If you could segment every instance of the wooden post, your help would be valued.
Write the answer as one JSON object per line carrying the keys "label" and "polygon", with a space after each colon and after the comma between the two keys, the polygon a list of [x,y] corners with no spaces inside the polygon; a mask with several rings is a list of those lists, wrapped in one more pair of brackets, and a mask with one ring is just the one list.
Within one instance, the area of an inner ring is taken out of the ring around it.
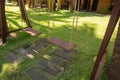
{"label": "wooden post", "polygon": [[108,24],[107,29],[102,42],[98,53],[96,61],[94,65],[92,73],[91,72],[90,80],[95,80],[95,77],[99,67],[100,63],[100,61],[101,61],[107,47],[113,32],[118,21],[120,14],[120,9],[119,4],[120,6],[120,0],[116,0],[114,7],[112,11],[110,19]]}
{"label": "wooden post", "polygon": [[18,1],[21,13],[21,15],[22,19],[26,22],[27,26],[27,27],[31,27],[32,29],[32,27],[29,20],[26,12],[25,5],[23,0],[20,0]]}
{"label": "wooden post", "polygon": [[6,20],[5,11],[5,0],[0,0],[0,32],[2,40],[2,43],[4,43],[8,40],[6,40],[8,35],[8,33],[7,35],[8,29]]}
{"label": "wooden post", "polygon": [[95,80],[100,80],[101,75],[103,67],[104,67],[107,55],[107,49],[105,53],[103,56],[101,61],[97,72],[95,76]]}

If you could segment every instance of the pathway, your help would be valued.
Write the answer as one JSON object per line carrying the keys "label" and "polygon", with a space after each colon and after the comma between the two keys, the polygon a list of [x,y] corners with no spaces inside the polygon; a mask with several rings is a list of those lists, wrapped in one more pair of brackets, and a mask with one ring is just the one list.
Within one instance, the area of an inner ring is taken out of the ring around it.
{"label": "pathway", "polygon": [[[59,48],[60,49],[55,49],[52,53],[47,55],[47,57],[44,56],[44,57],[35,64],[32,66],[28,67],[27,71],[26,69],[25,71],[25,75],[26,73],[28,77],[32,80],[49,80],[48,76],[45,75],[48,74],[54,77],[60,73],[63,72],[66,64],[67,63],[71,60],[76,52],[76,50],[73,50],[69,52],[63,50]],[[33,43],[35,44],[31,46],[27,46],[24,48],[19,48],[7,54],[6,57],[7,60],[13,63],[18,63],[22,61],[23,59],[28,58],[33,58],[29,55],[31,55],[35,53],[34,51],[36,50],[37,51],[41,49],[46,48],[48,45],[47,41],[43,39],[40,40]],[[34,66],[35,65],[37,66]]]}

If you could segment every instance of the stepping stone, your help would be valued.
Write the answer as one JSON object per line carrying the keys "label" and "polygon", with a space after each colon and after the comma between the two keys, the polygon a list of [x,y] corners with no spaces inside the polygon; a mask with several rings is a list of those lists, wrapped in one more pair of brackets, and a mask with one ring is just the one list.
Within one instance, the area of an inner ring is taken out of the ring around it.
{"label": "stepping stone", "polygon": [[48,66],[48,61],[46,60],[40,60],[42,61],[38,62],[38,66],[43,70],[45,70]]}
{"label": "stepping stone", "polygon": [[58,56],[53,56],[52,60],[50,61],[53,63],[57,65],[62,67],[63,66],[64,66],[66,61]]}
{"label": "stepping stone", "polygon": [[73,56],[76,52],[75,50],[70,52],[69,52],[62,50],[58,49],[56,50],[52,53],[63,58],[67,60],[71,60]]}
{"label": "stepping stone", "polygon": [[30,54],[34,54],[35,53],[32,48],[33,47],[30,47],[26,48],[27,53]]}
{"label": "stepping stone", "polygon": [[33,80],[48,80],[45,76],[40,73],[36,68],[33,67],[28,70],[27,71],[27,75]]}
{"label": "stepping stone", "polygon": [[47,72],[53,76],[55,76],[64,70],[64,68],[62,67],[51,65],[49,65],[45,71]]}
{"label": "stepping stone", "polygon": [[47,45],[47,41],[45,39],[41,39],[35,42],[34,43],[32,46],[33,49],[36,50],[40,50],[41,48],[45,48]]}
{"label": "stepping stone", "polygon": [[55,37],[52,37],[48,39],[48,43],[49,42],[58,46],[64,49],[64,50],[69,51],[73,50],[76,46],[74,43],[66,41],[63,40]]}
{"label": "stepping stone", "polygon": [[64,66],[64,65],[66,61],[66,60],[58,56],[54,55],[47,55],[43,57],[50,62],[52,64],[54,64],[58,66],[62,66],[60,67]]}
{"label": "stepping stone", "polygon": [[28,53],[24,48],[20,48],[14,51],[16,54],[14,54],[18,57],[22,57],[27,58],[27,55]]}
{"label": "stepping stone", "polygon": [[54,76],[58,74],[60,72],[64,70],[64,68],[62,67],[57,66],[51,63],[47,63],[49,62],[47,60],[43,60],[39,62],[38,65],[41,69],[45,71]]}
{"label": "stepping stone", "polygon": [[18,62],[18,60],[15,56],[14,54],[16,53],[13,52],[11,53],[10,53],[5,56],[8,61],[12,63],[17,62]]}

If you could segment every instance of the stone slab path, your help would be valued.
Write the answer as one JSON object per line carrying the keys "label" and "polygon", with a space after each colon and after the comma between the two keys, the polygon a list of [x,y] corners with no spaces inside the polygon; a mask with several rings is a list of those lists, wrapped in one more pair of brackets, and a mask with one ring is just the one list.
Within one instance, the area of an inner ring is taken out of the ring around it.
{"label": "stone slab path", "polygon": [[27,70],[29,71],[26,72],[31,79],[34,80],[48,80],[45,76],[40,73],[41,72],[37,70],[37,69],[33,67]]}
{"label": "stone slab path", "polygon": [[[69,62],[68,61],[72,60],[72,59],[75,54],[76,52],[77,54],[76,50],[73,50],[68,52],[63,50],[59,48],[60,49],[55,49],[51,54],[47,54],[53,58],[47,59],[43,57],[43,58],[39,60],[41,61],[39,61],[32,66],[28,67],[27,71],[25,71],[25,74],[32,80],[49,80],[49,79],[44,73],[51,75],[53,77],[54,77],[60,73],[64,71],[65,64]],[[39,50],[47,47],[48,45],[47,40],[43,39],[41,40],[37,40],[39,41],[33,42],[35,43],[26,48],[19,48],[11,52],[5,56],[8,61],[12,63],[14,62],[18,62],[18,63],[23,59],[29,58],[28,54],[32,54],[31,55],[35,53],[34,50],[40,51]]]}

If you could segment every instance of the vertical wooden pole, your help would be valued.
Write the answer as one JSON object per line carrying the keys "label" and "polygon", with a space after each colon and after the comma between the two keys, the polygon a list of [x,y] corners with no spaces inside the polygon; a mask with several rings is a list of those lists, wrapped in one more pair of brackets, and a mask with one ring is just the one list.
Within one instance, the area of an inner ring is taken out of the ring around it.
{"label": "vertical wooden pole", "polygon": [[0,28],[1,32],[0,30],[1,33],[2,43],[4,43],[8,40],[6,40],[8,35],[8,33],[7,35],[8,29],[6,20],[5,11],[5,0],[0,0],[0,26],[1,30]]}
{"label": "vertical wooden pole", "polygon": [[108,24],[107,29],[102,42],[97,56],[96,62],[95,62],[93,70],[91,75],[90,80],[95,80],[95,77],[99,67],[100,63],[100,61],[101,61],[107,47],[113,32],[116,25],[118,21],[120,14],[120,0],[116,0],[114,7],[112,11],[110,19]]}
{"label": "vertical wooden pole", "polygon": [[100,60],[100,64],[97,72],[95,78],[95,80],[100,80],[101,75],[103,67],[104,67],[107,55],[107,49],[103,56],[101,62]]}
{"label": "vertical wooden pole", "polygon": [[32,27],[29,20],[26,12],[25,5],[23,0],[19,0],[18,3],[19,1],[20,12],[21,10],[21,15],[22,19],[26,22],[27,26],[27,27],[31,27],[32,29]]}

